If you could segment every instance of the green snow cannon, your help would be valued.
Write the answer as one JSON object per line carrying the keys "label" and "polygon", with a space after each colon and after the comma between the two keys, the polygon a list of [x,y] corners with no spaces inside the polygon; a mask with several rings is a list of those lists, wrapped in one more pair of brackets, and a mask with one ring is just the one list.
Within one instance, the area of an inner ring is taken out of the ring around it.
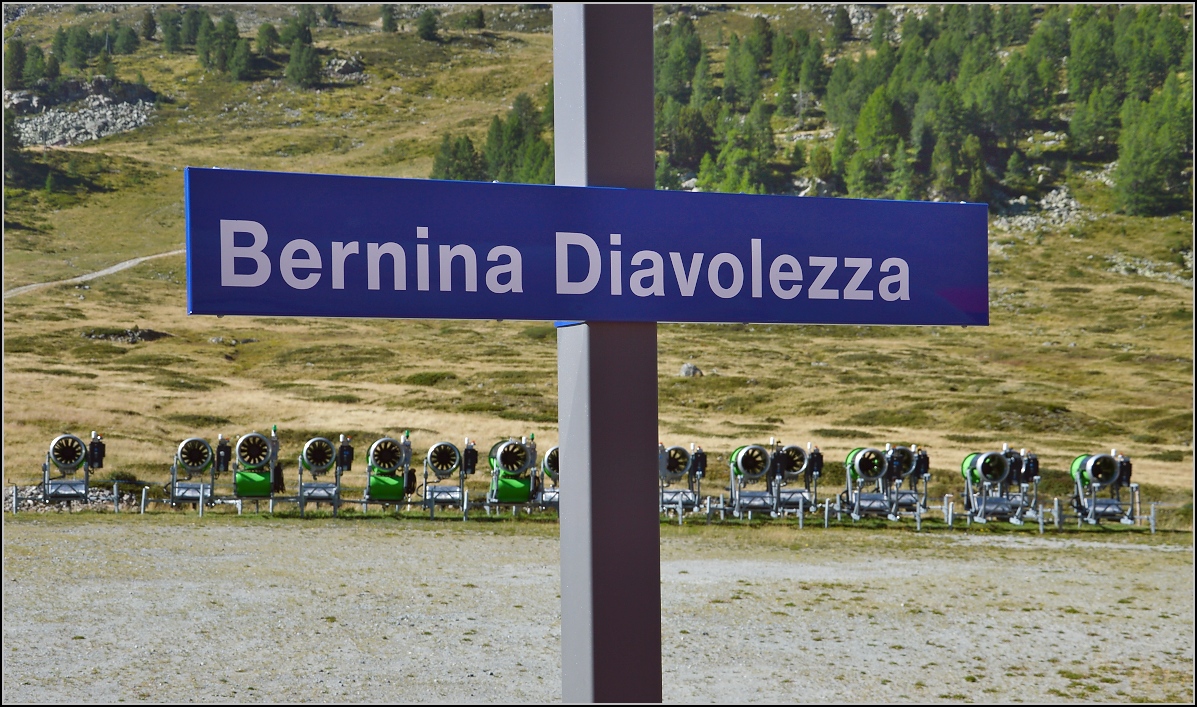
{"label": "green snow cannon", "polygon": [[512,438],[494,444],[489,453],[488,460],[492,472],[496,472],[492,482],[492,497],[499,503],[510,503],[521,504],[530,502],[532,497],[532,476],[525,473],[535,464],[531,451],[525,443]]}
{"label": "green snow cannon", "polygon": [[1070,466],[1070,476],[1084,487],[1093,485],[1099,488],[1113,484],[1119,479],[1120,475],[1119,463],[1114,456],[1107,454],[1098,454],[1094,455],[1082,455],[1075,457]]}
{"label": "green snow cannon", "polygon": [[367,452],[368,476],[368,496],[370,501],[399,502],[405,499],[405,471],[410,459],[410,446],[390,437],[385,437],[374,442]]}
{"label": "green snow cannon", "polygon": [[975,484],[986,482],[996,484],[1006,480],[1010,472],[1009,458],[997,451],[989,452],[976,452],[968,454],[962,461],[961,470],[963,478]]}
{"label": "green snow cannon", "polygon": [[876,481],[884,476],[888,468],[888,463],[884,452],[880,449],[859,447],[850,451],[845,459],[845,468],[849,479],[867,481]]}
{"label": "green snow cannon", "polygon": [[746,445],[736,448],[732,453],[730,459],[731,470],[733,475],[740,476],[746,481],[752,482],[763,478],[769,470],[770,462],[770,453],[763,445]]}
{"label": "green snow cannon", "polygon": [[272,467],[275,460],[275,450],[271,439],[255,431],[241,437],[235,445],[235,454],[238,467],[234,474],[234,495],[238,498],[270,498],[272,490]]}

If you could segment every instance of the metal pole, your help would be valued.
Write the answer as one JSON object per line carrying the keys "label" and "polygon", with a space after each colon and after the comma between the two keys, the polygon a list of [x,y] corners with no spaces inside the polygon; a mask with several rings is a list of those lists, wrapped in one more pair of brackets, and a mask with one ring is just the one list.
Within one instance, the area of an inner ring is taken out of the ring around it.
{"label": "metal pole", "polygon": [[119,513],[119,482],[114,482],[113,491],[114,513]]}
{"label": "metal pole", "polygon": [[[565,702],[661,702],[660,529],[657,478],[657,344],[655,323],[588,322],[558,329],[560,465],[570,470],[562,483],[561,515],[562,693]],[[555,169],[557,185],[654,189],[653,82],[653,30],[651,5],[580,5],[561,3],[554,6]],[[622,489],[620,507],[602,503],[605,489]],[[620,439],[620,457],[611,456],[604,440]],[[589,234],[601,242],[620,240],[611,233]]]}

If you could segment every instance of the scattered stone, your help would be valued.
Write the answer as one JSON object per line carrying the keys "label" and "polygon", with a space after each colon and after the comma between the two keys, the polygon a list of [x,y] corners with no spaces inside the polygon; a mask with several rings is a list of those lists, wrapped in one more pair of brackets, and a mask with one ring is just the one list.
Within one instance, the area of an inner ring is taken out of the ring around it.
{"label": "scattered stone", "polygon": [[1118,164],[1116,160],[1107,164],[1099,171],[1089,170],[1083,173],[1084,177],[1094,180],[1112,189],[1115,185],[1113,178],[1113,174]]}
{"label": "scattered stone", "polygon": [[682,365],[679,374],[682,377],[701,377],[704,375],[701,369],[698,368],[695,364],[687,362]]}
{"label": "scattered stone", "polygon": [[136,325],[132,328],[124,330],[100,329],[87,330],[81,333],[81,337],[96,340],[104,340],[132,344],[151,341],[172,336],[170,334],[149,329],[141,331]]}
{"label": "scattered stone", "polygon": [[1106,258],[1110,264],[1109,271],[1124,275],[1137,275],[1151,279],[1192,287],[1194,282],[1192,276],[1192,250],[1186,254],[1187,270],[1189,274],[1187,278],[1181,273],[1175,272],[1174,266],[1144,258],[1139,258],[1126,255],[1122,253],[1115,253]]}
{"label": "scattered stone", "polygon": [[89,96],[79,110],[50,109],[27,119],[19,120],[16,125],[17,136],[22,145],[70,146],[133,130],[147,123],[154,113],[154,104],[139,100],[134,103],[114,103],[108,96]]}
{"label": "scattered stone", "polygon": [[[13,490],[17,489],[17,512],[36,512],[40,513],[68,511],[67,501],[44,501],[41,483],[29,486],[9,486],[4,489],[3,512],[13,512]],[[89,486],[86,502],[73,502],[69,504],[69,510],[112,511],[114,499],[112,482],[98,481],[93,477]],[[140,508],[140,487],[135,491],[130,491],[131,486],[126,486],[122,483],[119,501],[122,512],[129,512]]]}
{"label": "scattered stone", "polygon": [[821,197],[830,196],[832,192],[830,185],[826,182],[817,178],[811,178],[801,177],[793,180],[793,184],[798,195],[804,197]]}
{"label": "scattered stone", "polygon": [[11,110],[19,116],[43,112],[52,107],[75,103],[96,96],[107,97],[115,103],[130,103],[139,101],[154,102],[158,95],[146,85],[113,80],[104,76],[97,76],[90,79],[68,79],[54,85],[45,79],[39,80],[31,90],[4,91],[4,107]]}
{"label": "scattered stone", "polygon": [[[1003,210],[1003,214],[994,219],[993,225],[996,230],[1032,232],[1047,229],[1060,229],[1080,222],[1096,220],[1100,216],[1083,208],[1071,194],[1066,185],[1062,185],[1045,196],[1036,205],[1034,201],[1023,196],[1008,203]],[[1032,206],[1037,206],[1037,210],[1033,210]]]}
{"label": "scattered stone", "polygon": [[369,77],[364,71],[364,66],[359,55],[354,54],[348,58],[330,58],[326,64],[324,70],[325,75],[331,79],[343,81],[365,82]]}

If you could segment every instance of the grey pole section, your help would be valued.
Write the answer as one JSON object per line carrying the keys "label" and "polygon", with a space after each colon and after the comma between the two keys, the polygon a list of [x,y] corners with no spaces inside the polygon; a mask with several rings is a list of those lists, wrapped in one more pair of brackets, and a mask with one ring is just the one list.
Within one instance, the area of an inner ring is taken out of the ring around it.
{"label": "grey pole section", "polygon": [[[562,681],[565,702],[661,702],[660,571],[657,460],[657,353],[655,323],[588,322],[558,329],[560,452],[562,473],[561,525]],[[652,6],[554,5],[555,163],[557,185],[654,188]],[[612,234],[596,233],[590,236],[605,243]]]}

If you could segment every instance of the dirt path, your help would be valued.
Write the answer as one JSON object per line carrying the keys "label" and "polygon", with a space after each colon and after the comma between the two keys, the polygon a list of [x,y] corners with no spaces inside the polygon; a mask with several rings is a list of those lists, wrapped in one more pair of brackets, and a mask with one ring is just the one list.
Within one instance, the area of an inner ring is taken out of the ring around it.
{"label": "dirt path", "polygon": [[97,278],[116,273],[154,259],[182,254],[186,253],[185,249],[179,249],[173,251],[131,259],[98,271],[68,279],[24,285],[4,292],[3,298],[5,299],[46,287],[60,285],[75,284],[89,281]]}
{"label": "dirt path", "polygon": [[[400,701],[544,702],[560,700],[559,554],[552,528],[429,522],[253,520],[213,522],[151,517],[7,519],[4,535],[3,698],[6,702],[225,701],[239,702]],[[983,544],[963,534],[927,536],[807,529],[793,536],[793,548],[753,545],[756,531],[665,536],[662,545],[664,695],[667,702],[1119,701],[1192,701],[1194,620],[1192,547],[1097,540],[1081,545],[1051,538]]]}

